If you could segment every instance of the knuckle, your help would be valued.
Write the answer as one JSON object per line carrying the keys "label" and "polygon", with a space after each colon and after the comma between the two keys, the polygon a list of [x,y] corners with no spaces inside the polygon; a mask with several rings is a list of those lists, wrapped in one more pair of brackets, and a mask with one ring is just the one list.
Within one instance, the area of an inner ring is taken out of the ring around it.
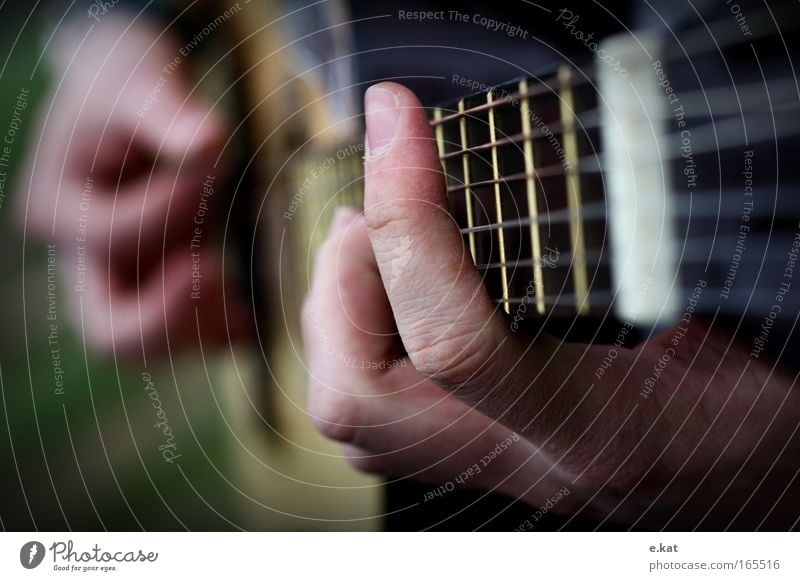
{"label": "knuckle", "polygon": [[309,412],[314,426],[325,438],[344,443],[351,443],[355,441],[359,432],[358,423],[358,416],[353,398],[330,387],[318,385],[310,387]]}
{"label": "knuckle", "polygon": [[393,232],[401,232],[408,233],[415,227],[414,212],[414,208],[410,207],[411,202],[399,200],[392,203],[378,203],[370,205],[365,208],[365,218],[369,230],[380,235],[384,235],[391,236]]}
{"label": "knuckle", "polygon": [[347,463],[354,469],[360,472],[366,473],[368,474],[381,472],[381,467],[377,458],[366,453],[362,454],[348,454],[346,458]]}
{"label": "knuckle", "polygon": [[409,356],[416,370],[435,383],[451,388],[458,387],[465,389],[465,385],[485,385],[495,380],[496,355],[493,342],[484,340],[480,333],[468,325],[462,328],[453,327],[438,337],[431,339],[421,339],[409,342],[408,350]]}
{"label": "knuckle", "polygon": [[315,428],[325,437],[331,440],[344,443],[352,442],[355,436],[355,431],[353,427],[344,425],[335,421],[324,419],[318,416],[314,416],[313,421]]}

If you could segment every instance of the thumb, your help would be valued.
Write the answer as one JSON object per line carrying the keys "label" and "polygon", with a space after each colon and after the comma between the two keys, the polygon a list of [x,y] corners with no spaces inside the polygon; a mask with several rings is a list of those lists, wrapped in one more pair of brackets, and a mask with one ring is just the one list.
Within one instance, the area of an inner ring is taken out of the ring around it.
{"label": "thumb", "polygon": [[367,148],[365,174],[365,215],[374,252],[404,345],[414,365],[419,371],[446,388],[457,388],[464,395],[479,385],[494,384],[498,379],[497,370],[511,369],[520,355],[503,319],[495,310],[465,248],[458,227],[449,213],[443,175],[432,131],[422,106],[412,92],[397,84],[383,83],[368,89],[365,99],[367,122]]}

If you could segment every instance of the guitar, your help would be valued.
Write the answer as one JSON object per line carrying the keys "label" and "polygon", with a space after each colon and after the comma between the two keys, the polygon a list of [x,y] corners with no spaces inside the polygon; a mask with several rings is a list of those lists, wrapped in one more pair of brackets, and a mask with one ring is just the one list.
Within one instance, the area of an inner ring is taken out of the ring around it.
{"label": "guitar", "polygon": [[[725,46],[703,47],[696,33],[690,53],[653,34],[621,35],[601,43],[598,50],[625,64],[622,72],[599,61],[578,67],[571,64],[495,87],[431,109],[431,119],[446,180],[452,215],[494,302],[515,323],[553,319],[593,319],[595,324],[610,318],[647,328],[663,327],[697,315],[739,319],[743,329],[769,325],[769,335],[752,337],[754,358],[765,352],[780,353],[794,326],[794,317],[800,308],[800,292],[791,292],[800,239],[800,203],[795,195],[800,179],[790,156],[798,147],[798,85],[788,60],[779,72],[779,58],[790,58],[780,38],[765,32],[724,38],[725,26],[719,23],[714,37],[725,39]],[[283,215],[283,228],[306,271],[334,206],[361,204],[361,144],[348,144],[320,151],[309,144],[289,170],[292,196]],[[760,31],[773,16],[787,32],[797,25],[797,12],[787,4],[750,19],[752,29]],[[686,72],[725,66],[726,59],[737,64],[730,77],[710,86],[703,77],[688,78]],[[303,287],[302,272],[286,272]]]}
{"label": "guitar", "polygon": [[[666,326],[680,328],[701,315],[726,326],[751,348],[751,356],[780,358],[796,348],[795,327],[800,310],[796,265],[800,244],[799,166],[790,157],[798,148],[800,90],[793,68],[794,47],[788,40],[800,20],[797,8],[788,3],[749,12],[746,32],[733,16],[688,30],[623,34],[586,47],[594,58],[565,63],[430,109],[453,216],[490,295],[512,327],[541,328],[564,337],[624,345]],[[242,212],[240,247],[246,289],[260,322],[260,347],[251,359],[273,385],[261,391],[261,430],[271,433],[269,462],[290,466],[291,480],[320,477],[319,459],[335,453],[315,435],[301,408],[304,381],[297,316],[316,248],[323,238],[334,207],[361,204],[361,128],[334,106],[340,94],[301,69],[293,71],[288,42],[273,25],[265,35],[261,22],[276,23],[283,17],[272,3],[264,3],[260,17],[237,21],[243,41],[241,68],[248,71],[247,116],[255,130],[256,174]],[[377,480],[353,474],[334,461],[325,484],[313,491],[325,506],[314,510],[342,526],[378,526],[370,517],[381,514]],[[281,511],[304,510],[307,496],[282,493]],[[304,447],[305,460],[286,460],[281,454]]]}

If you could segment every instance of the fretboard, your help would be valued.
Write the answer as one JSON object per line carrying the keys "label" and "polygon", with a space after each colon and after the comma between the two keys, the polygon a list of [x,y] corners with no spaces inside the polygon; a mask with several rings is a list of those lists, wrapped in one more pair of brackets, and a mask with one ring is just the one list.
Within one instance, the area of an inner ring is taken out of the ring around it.
{"label": "fretboard", "polygon": [[[431,120],[442,165],[452,214],[493,301],[510,316],[520,320],[535,317],[599,316],[608,311],[612,294],[606,238],[606,214],[601,173],[597,105],[593,87],[576,71],[563,67],[547,77],[518,79],[485,92],[431,109]],[[308,255],[324,239],[330,214],[337,205],[363,205],[362,148],[355,145],[304,157],[297,165],[291,190],[303,192],[297,227],[298,252]]]}
{"label": "fretboard", "polygon": [[475,264],[482,275],[492,299],[510,315],[586,315],[609,307],[610,278],[605,248],[606,230],[603,185],[599,169],[600,149],[595,91],[582,75],[565,65],[550,76],[518,80],[434,109],[432,122],[445,174],[451,209]]}
{"label": "fretboard", "polygon": [[[800,207],[796,195],[800,167],[790,156],[799,149],[798,85],[791,75],[791,61],[781,62],[782,39],[770,34],[681,58],[664,38],[644,36],[609,40],[603,46],[625,61],[628,74],[622,75],[600,62],[578,68],[563,64],[546,74],[524,78],[431,109],[430,116],[446,182],[451,211],[492,300],[512,319],[615,318],[638,325],[662,325],[677,322],[690,310],[713,316],[747,316],[751,322],[766,317],[777,299],[800,309],[800,288],[789,296],[781,285],[799,229]],[[344,156],[341,149],[321,157],[332,161],[319,179],[307,180],[321,164],[318,153],[301,168],[293,190],[304,189],[305,232],[320,242],[333,207],[342,203],[361,205],[361,148],[351,147]],[[686,70],[725,71],[727,61],[739,63],[732,76],[686,75]],[[702,300],[693,299],[698,282],[703,283]],[[756,175],[751,182],[745,175],[752,161]],[[298,250],[309,256],[308,245]]]}

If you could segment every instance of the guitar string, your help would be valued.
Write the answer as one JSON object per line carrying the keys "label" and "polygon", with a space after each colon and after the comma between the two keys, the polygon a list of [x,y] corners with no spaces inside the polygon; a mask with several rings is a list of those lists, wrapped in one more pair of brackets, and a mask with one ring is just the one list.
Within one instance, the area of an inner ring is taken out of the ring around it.
{"label": "guitar string", "polygon": [[[545,258],[539,261],[530,258],[508,261],[504,264],[500,262],[474,264],[475,268],[483,271],[497,269],[505,267],[513,273],[515,268],[522,269],[532,266],[536,263],[543,263],[548,268],[552,270],[560,268],[571,268],[572,253],[566,252],[560,254],[555,262]],[[586,255],[586,266],[593,267],[610,266],[610,249],[606,248],[602,250],[587,250]],[[739,266],[751,264],[761,264],[762,260],[766,264],[772,263],[783,264],[786,259],[782,256],[763,257],[759,255],[743,258],[738,262]],[[689,265],[706,264],[707,256],[694,252],[685,254],[680,261],[680,265]],[[731,262],[729,258],[723,260],[726,266]],[[716,242],[723,242],[727,239],[718,238]],[[734,237],[726,240],[733,241]]]}
{"label": "guitar string", "polygon": [[[768,114],[770,110],[780,112],[790,112],[800,106],[800,100],[793,79],[782,79],[769,86],[769,100],[766,93],[754,96],[759,91],[764,91],[765,85],[754,83],[742,88],[737,88],[740,94],[739,101],[730,98],[731,87],[720,87],[686,95],[681,95],[681,102],[687,119],[695,119],[736,115],[745,109],[748,114]],[[563,125],[560,119],[555,119],[547,123],[547,129],[540,127],[534,128],[531,133],[517,132],[503,137],[494,142],[489,141],[463,148],[458,148],[439,156],[444,160],[457,158],[466,153],[472,153],[541,138],[552,134],[557,136],[563,134]],[[583,131],[600,128],[602,121],[599,108],[575,112]],[[662,121],[674,118],[668,114],[662,117],[652,116],[651,121]],[[433,127],[444,124],[443,119],[430,122]],[[486,121],[473,115],[467,117],[482,123]],[[445,145],[454,145],[461,146],[459,142],[444,141]],[[709,115],[707,111],[697,111],[701,108],[713,109],[713,114]],[[749,103],[757,100],[758,104]],[[744,99],[740,96],[745,93]],[[497,100],[493,104],[501,102]]]}
{"label": "guitar string", "polygon": [[[673,41],[665,44],[664,49],[666,56],[660,62],[668,64],[712,51],[740,46],[745,44],[740,34],[729,27],[726,21],[716,21],[708,27],[700,26],[682,33],[687,39],[679,44]],[[777,15],[776,19],[783,27],[777,30],[782,33],[791,32],[800,26],[800,20],[796,19],[796,7],[794,2],[786,2],[781,5],[772,7],[770,15],[765,9],[759,9],[749,15],[750,28],[747,43],[752,45],[753,41],[776,35],[773,19],[773,15]],[[539,95],[547,92],[558,93],[557,73],[551,73],[541,80],[529,77],[535,84],[524,94],[518,91],[504,96],[493,103],[484,102],[477,106],[460,112],[455,110],[455,106],[449,110],[453,113],[438,120],[434,124],[444,124],[459,117],[501,106],[511,102]],[[595,61],[571,69],[579,75],[574,75],[572,85],[576,86],[590,82],[595,82]],[[797,94],[797,85],[793,77],[785,77],[795,94]],[[518,84],[517,80],[499,85],[494,90]],[[480,99],[479,94],[465,97]],[[694,95],[702,95],[701,91]],[[714,42],[709,42],[710,37]],[[722,43],[719,38],[724,38]]]}
{"label": "guitar string", "polygon": [[[567,223],[574,218],[598,221],[604,220],[608,214],[608,207],[605,201],[585,204],[580,212],[575,212],[566,208],[540,212],[537,218],[523,217],[469,227],[458,228],[461,234],[488,232],[501,228],[510,229],[516,226],[527,226],[536,223],[546,225]],[[691,194],[691,198],[680,205],[671,215],[676,218],[699,219],[710,218],[733,219],[740,216],[741,209],[722,204],[722,193],[727,190],[699,190]],[[782,215],[793,214],[800,214],[800,200],[792,198],[783,198],[778,208]],[[760,219],[773,218],[772,209],[761,206],[755,206],[749,214],[750,220]],[[503,181],[517,181],[525,178],[525,173],[500,179]],[[358,182],[357,174],[353,173],[351,182]],[[782,183],[782,188],[795,185],[794,183]],[[479,208],[483,207],[475,196]],[[774,186],[762,186],[773,190]],[[348,196],[353,193],[347,188]],[[485,183],[494,183],[493,179]],[[464,189],[463,186],[455,189]],[[477,184],[471,184],[472,188]],[[742,192],[736,190],[737,194]]]}
{"label": "guitar string", "polygon": [[[692,129],[691,147],[693,155],[697,155],[765,142],[800,135],[800,115],[781,116],[780,123],[758,123],[749,131],[746,140],[739,130],[742,121],[735,119],[728,119],[715,123],[711,123]],[[466,189],[475,189],[497,183],[507,183],[524,180],[530,177],[548,177],[564,175],[563,163],[555,163],[538,168],[531,174],[523,172],[490,180],[461,184],[448,185],[448,192],[454,192]],[[604,160],[605,153],[601,151],[577,159],[581,174],[597,173],[609,169]],[[678,132],[658,138],[659,148],[673,151],[674,139],[681,138]],[[683,152],[679,151],[660,157],[661,162],[682,159]],[[635,153],[643,144],[631,144],[630,151]]]}
{"label": "guitar string", "polygon": [[[739,294],[745,295],[749,303],[749,310],[759,310],[760,305],[771,305],[774,300],[774,294],[768,290],[757,290],[747,288],[740,290]],[[593,312],[599,309],[607,309],[613,307],[615,304],[613,291],[607,289],[597,290],[590,287],[590,300]],[[576,295],[566,292],[559,295],[545,295],[544,300],[546,306],[560,308],[574,315]],[[508,297],[509,304],[533,303],[534,299],[532,295]],[[681,295],[691,295],[695,288],[675,286],[671,292]],[[713,296],[722,291],[724,287],[716,286],[705,286],[704,295]],[[737,301],[729,299],[724,303],[720,302],[721,307],[727,305],[733,310],[738,311],[736,307]],[[502,299],[489,299],[492,303],[498,305],[506,302]]]}
{"label": "guitar string", "polygon": [[[698,118],[710,116],[708,111],[713,111],[713,115],[734,115],[740,113],[740,107],[752,111],[769,106],[778,107],[785,105],[796,105],[800,96],[794,78],[787,76],[776,79],[770,79],[769,84],[755,82],[734,87],[718,86],[679,94],[680,101],[684,106],[686,118]],[[432,127],[447,126],[463,117],[467,117],[483,123],[488,123],[476,114],[492,110],[513,109],[515,102],[549,92],[556,97],[559,93],[558,87],[552,87],[547,83],[536,86],[525,93],[518,91],[504,95],[490,103],[484,103],[462,111],[457,111],[448,108],[455,106],[451,104],[431,108],[449,112],[438,119],[429,120]],[[591,128],[599,125],[600,107],[574,112],[580,118],[582,126]],[[560,119],[554,119],[549,123],[557,128],[552,133],[561,132]],[[673,118],[669,115],[662,117],[653,117],[654,121]],[[739,95],[739,99],[731,99],[731,92],[735,90]],[[576,78],[576,85],[580,85],[580,78]],[[502,89],[503,84],[493,90]],[[491,146],[488,142],[480,146]],[[755,100],[758,104],[748,103]],[[539,82],[529,78],[529,81]],[[770,96],[767,100],[767,90]],[[450,154],[461,153],[457,151]]]}
{"label": "guitar string", "polygon": [[[604,202],[586,205],[583,212],[573,212],[566,209],[552,210],[548,212],[539,212],[538,218],[521,217],[500,222],[493,222],[471,227],[463,227],[458,230],[463,234],[486,232],[501,228],[509,229],[515,226],[524,226],[534,224],[550,225],[568,223],[570,219],[577,218],[589,221],[602,221],[608,216],[608,209]],[[708,196],[708,200],[697,200],[698,194],[692,194],[693,198],[691,202],[682,203],[680,208],[671,212],[672,217],[684,219],[721,219],[726,220],[739,219],[742,213],[741,209],[721,206],[727,213],[716,210],[710,202],[717,201],[721,203],[719,195],[708,192],[699,195]],[[800,215],[800,208],[797,204],[797,200],[788,200],[790,205],[778,205],[779,216],[772,213],[772,208],[766,208],[758,207],[748,214],[750,220],[775,218],[779,221],[785,218],[787,214]],[[693,208],[694,202],[702,206],[698,209]]]}

